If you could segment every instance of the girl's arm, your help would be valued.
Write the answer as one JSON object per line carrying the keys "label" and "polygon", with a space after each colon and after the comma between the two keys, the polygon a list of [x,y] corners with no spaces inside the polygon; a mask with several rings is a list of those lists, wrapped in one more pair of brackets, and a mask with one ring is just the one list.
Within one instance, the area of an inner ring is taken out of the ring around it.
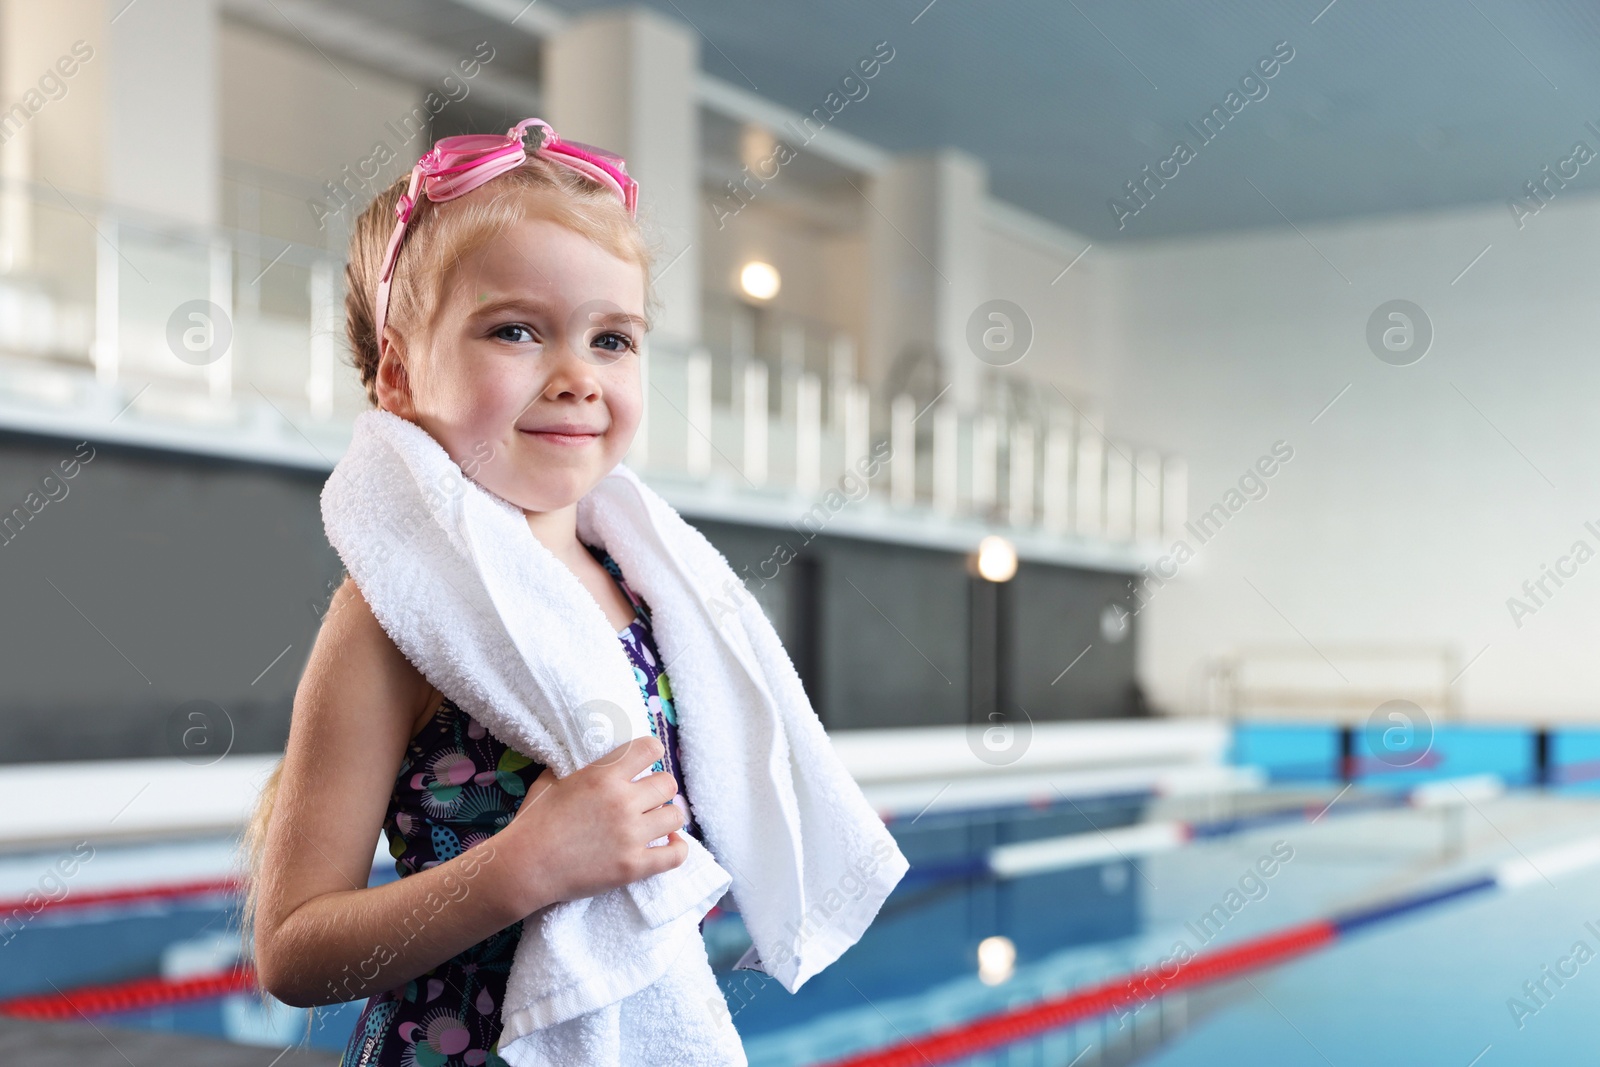
{"label": "girl's arm", "polygon": [[540,907],[536,893],[512,894],[496,875],[494,841],[484,842],[437,866],[368,890],[374,848],[413,723],[434,692],[382,630],[353,582],[347,580],[334,596],[297,691],[281,778],[263,853],[255,951],[262,986],[284,1003],[302,1007],[353,1000],[400,985]]}
{"label": "girl's arm", "polygon": [[560,780],[547,770],[536,779],[511,823],[495,835],[445,862],[379,887],[367,888],[374,850],[412,726],[435,692],[386,635],[352,581],[347,580],[334,596],[296,694],[293,717],[276,800],[263,847],[254,946],[259,981],[269,993],[291,1006],[305,1007],[357,999],[401,985],[550,903],[596,893],[680,865],[688,854],[683,840],[652,848],[645,844],[682,826],[681,816],[670,800],[677,787],[666,771],[631,780],[662,754],[655,737],[636,738],[601,760]]}

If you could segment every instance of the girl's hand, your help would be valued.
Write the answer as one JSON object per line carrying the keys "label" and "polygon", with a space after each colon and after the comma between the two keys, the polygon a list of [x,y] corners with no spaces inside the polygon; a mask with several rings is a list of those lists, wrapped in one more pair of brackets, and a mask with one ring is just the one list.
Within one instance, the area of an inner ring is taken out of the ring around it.
{"label": "girl's hand", "polygon": [[663,756],[664,749],[657,737],[637,737],[562,779],[547,767],[533,782],[511,823],[492,838],[493,847],[504,856],[513,888],[526,887],[524,915],[554,902],[592,896],[679,866],[687,859],[689,845],[679,833],[663,845],[651,847],[646,843],[684,828],[684,813],[671,801],[678,791],[674,777],[665,770],[631,780]]}

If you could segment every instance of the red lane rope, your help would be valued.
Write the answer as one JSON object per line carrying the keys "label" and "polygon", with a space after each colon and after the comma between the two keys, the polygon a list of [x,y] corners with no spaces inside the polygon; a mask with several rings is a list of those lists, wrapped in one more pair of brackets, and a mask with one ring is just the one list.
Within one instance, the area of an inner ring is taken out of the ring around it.
{"label": "red lane rope", "polygon": [[1359,777],[1374,777],[1389,774],[1398,774],[1410,771],[1439,769],[1445,761],[1445,756],[1435,750],[1430,750],[1413,763],[1402,766],[1396,766],[1370,755],[1354,755],[1348,758],[1345,767],[1345,777],[1353,779]]}
{"label": "red lane rope", "polygon": [[980,1054],[1069,1024],[1180,989],[1216,982],[1225,978],[1270,966],[1309,952],[1336,940],[1339,932],[1332,922],[1320,921],[1195,956],[1177,967],[1170,978],[1153,967],[1053,998],[949,1027],[911,1040],[831,1062],[824,1067],[921,1067]]}
{"label": "red lane rope", "polygon": [[68,909],[109,904],[129,904],[150,901],[159,901],[221,893],[237,893],[242,888],[238,878],[227,877],[218,879],[211,879],[137,887],[96,891],[76,891],[58,899],[40,898],[36,892],[27,897],[0,901],[0,916],[15,913],[30,912],[35,914],[50,909]]}
{"label": "red lane rope", "polygon": [[[1156,969],[1148,969],[1069,994],[932,1033],[919,1039],[836,1062],[828,1067],[911,1067],[975,1054],[1128,1005],[1134,1005],[1167,992],[1213,982],[1241,973],[1269,966],[1310,951],[1337,938],[1334,924],[1318,922],[1193,957],[1168,976]],[[257,990],[254,967],[242,963],[225,971],[183,979],[146,978],[79,987],[61,993],[26,995],[0,1001],[0,1015],[35,1020],[58,1020],[154,1008]]]}
{"label": "red lane rope", "polygon": [[[217,894],[237,894],[243,891],[243,882],[236,875],[223,877],[94,891],[75,891],[58,899],[43,898],[36,890],[25,897],[6,900],[0,899],[0,923],[7,914],[27,912],[35,914],[50,909],[67,908],[82,908],[111,904],[132,904],[173,900]],[[372,874],[378,874],[385,867],[375,866]]]}
{"label": "red lane rope", "polygon": [[120,982],[78,987],[62,993],[27,995],[0,1001],[0,1015],[33,1020],[57,1020],[151,1008],[245,992],[253,992],[257,988],[254,969],[248,964],[241,964],[225,971],[183,979],[143,978]]}

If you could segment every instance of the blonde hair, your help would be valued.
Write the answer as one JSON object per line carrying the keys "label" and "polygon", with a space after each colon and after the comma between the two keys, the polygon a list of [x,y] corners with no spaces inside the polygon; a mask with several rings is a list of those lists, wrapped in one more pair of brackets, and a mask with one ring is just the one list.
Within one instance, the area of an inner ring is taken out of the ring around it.
{"label": "blonde hair", "polygon": [[[236,862],[244,890],[239,913],[239,927],[241,942],[241,959],[255,962],[255,918],[260,899],[260,875],[265,841],[285,761],[280,757],[264,784],[240,840]],[[258,972],[254,976],[255,990],[264,1007],[269,1006],[270,996],[260,982]],[[311,1017],[308,1016],[307,1037],[310,1033]]]}
{"label": "blonde hair", "polygon": [[[387,320],[399,332],[413,331],[433,320],[453,268],[473,249],[483,246],[522,219],[543,217],[591,240],[620,259],[639,265],[644,281],[646,331],[653,325],[659,306],[653,290],[651,267],[656,249],[638,220],[631,216],[608,188],[558,163],[533,154],[523,164],[457,200],[436,204],[421,196],[412,217],[394,272]],[[373,406],[377,406],[376,381],[380,347],[375,332],[375,299],[380,268],[395,222],[395,206],[409,184],[409,172],[378,194],[357,220],[351,236],[346,271],[346,334],[353,366]],[[263,851],[284,767],[281,757],[267,778],[240,839],[238,865],[244,889],[239,923],[244,959],[254,960],[255,915],[260,902],[260,879]],[[265,1005],[270,997],[257,980],[257,991]]]}
{"label": "blonde hair", "polygon": [[[608,188],[566,166],[532,154],[522,165],[457,200],[436,204],[420,194],[395,267],[386,321],[402,334],[431,323],[452,270],[469,251],[482,246],[524,218],[545,218],[588,238],[618,258],[639,265],[644,278],[646,331],[653,325],[658,308],[652,285],[651,267],[655,250],[641,227]],[[346,333],[353,364],[372,404],[377,407],[376,384],[380,342],[375,332],[375,297],[383,258],[396,221],[394,210],[409,181],[409,172],[381,192],[357,219],[350,242],[346,274]]]}

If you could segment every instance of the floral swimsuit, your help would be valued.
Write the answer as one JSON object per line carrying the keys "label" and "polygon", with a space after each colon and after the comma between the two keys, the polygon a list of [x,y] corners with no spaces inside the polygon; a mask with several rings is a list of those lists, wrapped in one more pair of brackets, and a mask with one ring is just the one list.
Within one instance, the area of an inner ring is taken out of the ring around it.
{"label": "floral swimsuit", "polygon": [[[442,863],[492,836],[510,823],[528,789],[545,767],[500,743],[475,719],[448,699],[410,743],[398,771],[384,827],[400,878]],[[506,1067],[498,1052],[502,1004],[511,963],[523,929],[521,919],[402,986],[370,997],[357,1019],[339,1067]],[[649,606],[627,586],[615,561],[602,549],[585,545],[606,569],[635,607],[636,617],[619,635],[650,713],[652,730],[667,750],[651,769],[670,771],[678,781],[677,804],[686,810],[689,833],[700,839],[679,771],[675,713],[670,685],[653,638]]]}

